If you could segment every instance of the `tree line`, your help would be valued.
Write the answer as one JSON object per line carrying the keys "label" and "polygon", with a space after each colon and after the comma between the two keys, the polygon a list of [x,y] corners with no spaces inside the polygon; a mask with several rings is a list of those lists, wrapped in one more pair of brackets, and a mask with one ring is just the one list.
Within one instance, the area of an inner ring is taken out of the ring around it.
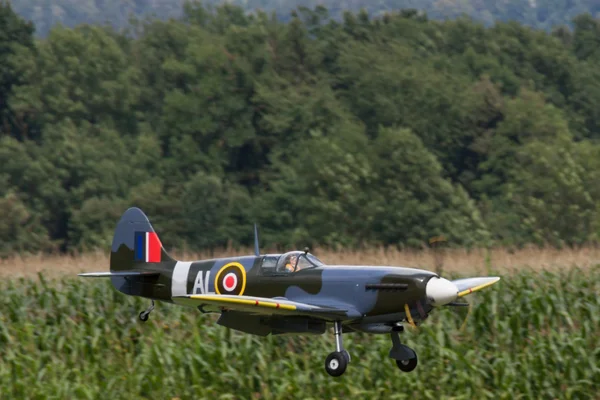
{"label": "tree line", "polygon": [[[289,22],[291,13],[300,7],[312,9],[319,5],[326,7],[333,19],[342,20],[345,11],[358,12],[363,9],[375,18],[391,11],[417,7],[433,19],[453,19],[464,14],[489,26],[497,22],[516,21],[539,29],[551,30],[558,26],[571,24],[573,18],[586,12],[595,17],[600,16],[600,4],[594,0],[545,1],[535,0],[442,0],[381,0],[377,1],[363,0],[203,0],[204,5],[212,6],[227,3],[242,7],[246,13],[253,13],[259,9],[269,13],[274,12],[280,20]],[[182,17],[182,7],[189,0],[163,0],[159,1],[123,0],[20,0],[14,2],[14,8],[18,15],[34,22],[37,35],[45,37],[56,24],[73,27],[79,24],[108,24],[116,28],[128,27],[131,18],[157,17],[163,19]]]}
{"label": "tree line", "polygon": [[488,27],[466,18],[438,22],[412,9],[371,18],[365,12],[345,13],[342,21],[332,20],[324,7],[296,10],[288,23],[263,12],[248,16],[241,7],[226,5],[211,9],[187,3],[179,20],[143,20],[124,33],[105,26],[55,27],[45,39],[34,39],[34,25],[17,16],[7,3],[0,8],[0,252],[5,255],[23,252],[84,250],[109,247],[115,225],[125,208],[139,206],[148,214],[166,246],[193,249],[252,244],[252,223],[259,223],[262,247],[395,245],[422,246],[430,237],[442,235],[454,246],[576,245],[597,242],[600,225],[600,129],[599,21],[586,14],[574,19],[574,28],[545,32],[511,21]]}

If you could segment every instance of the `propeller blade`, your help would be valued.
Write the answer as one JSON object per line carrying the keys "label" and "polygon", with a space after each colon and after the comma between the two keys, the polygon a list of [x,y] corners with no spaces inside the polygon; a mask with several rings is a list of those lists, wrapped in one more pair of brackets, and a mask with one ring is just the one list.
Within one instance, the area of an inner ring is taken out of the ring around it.
{"label": "propeller blade", "polygon": [[452,283],[457,287],[458,291],[458,297],[462,297],[485,288],[499,281],[501,277],[475,277],[473,278],[468,278],[453,280]]}

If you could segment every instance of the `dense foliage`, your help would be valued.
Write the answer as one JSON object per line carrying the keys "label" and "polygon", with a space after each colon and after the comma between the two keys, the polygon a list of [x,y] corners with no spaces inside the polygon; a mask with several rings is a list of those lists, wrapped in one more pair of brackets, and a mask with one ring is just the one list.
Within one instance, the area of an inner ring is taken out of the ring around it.
{"label": "dense foliage", "polygon": [[[575,16],[586,12],[594,16],[600,16],[600,4],[594,0],[549,1],[545,0],[443,0],[381,0],[377,1],[365,0],[203,0],[203,4],[216,5],[227,3],[239,6],[249,13],[259,9],[270,13],[274,12],[283,21],[289,20],[291,12],[299,7],[313,8],[321,4],[331,11],[331,15],[338,20],[342,19],[345,11],[357,12],[364,8],[371,16],[380,16],[388,12],[411,8],[418,8],[434,19],[446,19],[467,15],[488,25],[498,21],[507,21],[512,20],[539,28],[550,29],[558,25],[570,24]],[[120,0],[51,0],[20,0],[13,1],[16,12],[26,19],[34,21],[39,35],[45,36],[54,25],[61,24],[70,27],[83,23],[109,24],[115,27],[126,27],[132,17],[143,18],[147,16],[156,16],[163,19],[182,16],[181,8],[187,0],[140,1]]]}
{"label": "dense foliage", "polygon": [[563,245],[597,241],[600,230],[600,113],[599,22],[586,15],[576,18],[574,32],[563,30],[550,34],[510,22],[488,28],[466,19],[438,23],[410,11],[371,20],[366,14],[346,14],[342,23],[329,20],[324,9],[302,10],[287,24],[265,14],[246,16],[242,9],[226,5],[211,12],[198,5],[187,6],[182,20],[152,21],[137,25],[133,37],[97,25],[53,29],[46,39],[34,41],[32,26],[16,16],[9,6],[1,5],[0,10],[0,253],[108,247],[117,219],[128,206],[137,205],[148,214],[167,247],[207,248],[228,245],[250,245],[254,220],[261,226],[263,246],[349,245],[372,244],[419,246],[432,236],[443,235],[454,245],[524,244],[529,243]]}
{"label": "dense foliage", "polygon": [[341,378],[331,378],[324,370],[324,359],[335,347],[332,330],[322,336],[270,337],[264,338],[238,333],[214,324],[216,317],[193,310],[160,303],[145,325],[137,320],[137,313],[148,305],[140,299],[125,296],[115,291],[107,281],[82,281],[71,278],[60,281],[13,280],[0,282],[0,390],[6,398],[89,399],[213,399],[217,398],[272,399],[288,398],[449,399],[596,399],[600,388],[600,296],[600,268],[559,273],[521,273],[505,277],[498,285],[471,296],[472,312],[464,308],[444,308],[433,313],[417,332],[407,328],[401,339],[417,351],[420,363],[414,372],[402,373],[387,355],[391,345],[389,335],[344,334],[344,343],[353,358],[346,372]]}

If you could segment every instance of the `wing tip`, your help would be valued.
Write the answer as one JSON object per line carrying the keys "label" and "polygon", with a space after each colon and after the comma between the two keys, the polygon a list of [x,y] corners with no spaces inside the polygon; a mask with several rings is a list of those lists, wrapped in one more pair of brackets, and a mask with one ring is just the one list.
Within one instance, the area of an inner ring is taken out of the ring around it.
{"label": "wing tip", "polygon": [[77,274],[77,276],[82,277],[109,277],[111,276],[110,273],[104,272],[92,272],[90,273],[81,273]]}

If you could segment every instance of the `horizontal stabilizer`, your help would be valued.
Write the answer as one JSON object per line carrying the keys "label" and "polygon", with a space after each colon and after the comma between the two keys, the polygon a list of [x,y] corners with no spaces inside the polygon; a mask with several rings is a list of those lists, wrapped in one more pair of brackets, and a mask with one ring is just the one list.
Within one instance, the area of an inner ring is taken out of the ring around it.
{"label": "horizontal stabilizer", "polygon": [[148,276],[159,275],[161,272],[149,271],[117,271],[113,272],[100,272],[84,273],[78,274],[78,276],[85,277],[125,277],[144,276]]}
{"label": "horizontal stabilizer", "polygon": [[472,278],[458,279],[451,282],[457,287],[458,291],[458,297],[462,297],[485,288],[499,281],[501,277],[476,277]]}

